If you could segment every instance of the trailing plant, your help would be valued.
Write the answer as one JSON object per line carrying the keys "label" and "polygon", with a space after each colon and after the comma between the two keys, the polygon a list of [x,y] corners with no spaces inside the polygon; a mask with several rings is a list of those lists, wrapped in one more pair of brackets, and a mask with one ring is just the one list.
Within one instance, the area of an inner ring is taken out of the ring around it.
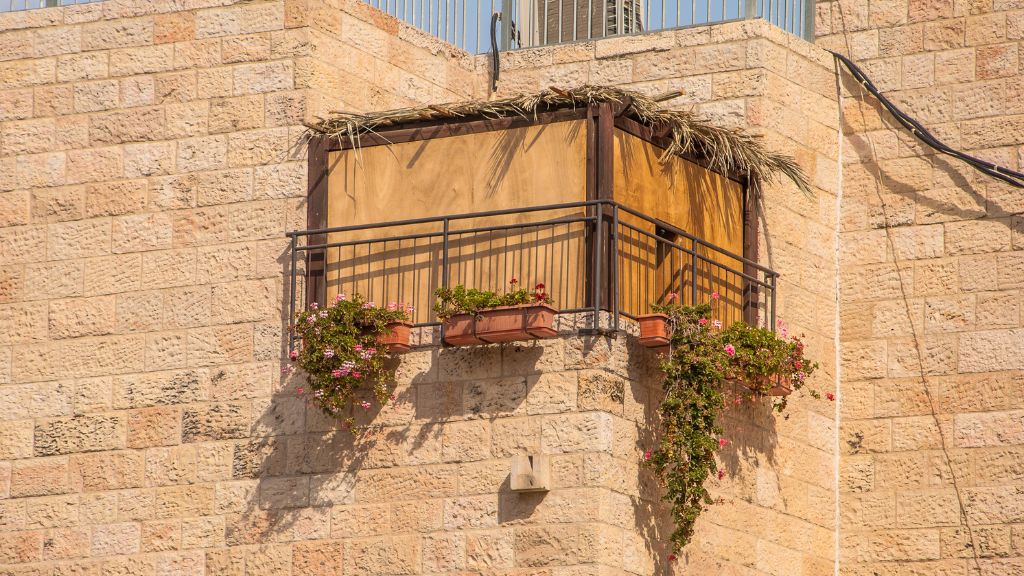
{"label": "trailing plant", "polygon": [[[799,390],[818,365],[804,357],[804,346],[800,338],[788,338],[783,327],[780,334],[741,322],[723,328],[721,322],[711,319],[713,308],[710,303],[688,306],[672,303],[676,295],[670,295],[670,304],[651,307],[653,311],[668,315],[673,325],[670,354],[660,365],[666,376],[664,383],[665,397],[661,405],[662,435],[659,446],[644,453],[645,464],[652,467],[667,492],[664,499],[670,502],[675,528],[670,537],[674,553],[691,541],[696,520],[705,507],[714,503],[704,484],[715,473],[720,479],[724,473],[718,471],[714,453],[728,444],[716,420],[729,403],[739,403],[768,392],[774,381],[788,382],[793,390]],[[722,389],[722,381],[729,378],[742,379],[752,389],[733,399],[728,399]],[[785,408],[786,400],[784,396],[773,407],[781,412]]]}
{"label": "trailing plant", "polygon": [[[379,343],[378,334],[384,333],[389,323],[408,321],[413,308],[391,302],[387,307],[378,307],[372,302],[366,302],[360,294],[353,294],[349,300],[339,294],[325,309],[320,309],[317,303],[310,304],[310,309],[296,314],[294,324],[288,328],[302,339],[300,348],[291,352],[289,358],[305,372],[309,388],[307,397],[328,416],[337,417],[350,403],[368,410],[372,405],[365,400],[357,402],[354,397],[355,390],[366,384],[370,384],[374,395],[382,406],[390,400],[395,373],[384,366],[385,348]],[[355,418],[345,417],[342,426],[350,429]],[[294,368],[289,365],[284,371],[289,374]]]}
{"label": "trailing plant", "polygon": [[482,291],[474,288],[468,289],[462,285],[458,285],[452,288],[438,287],[433,294],[438,298],[433,308],[439,319],[445,320],[457,314],[477,314],[482,310],[504,306],[512,306],[539,303],[553,303],[545,291],[545,284],[539,283],[531,290],[523,288],[514,289],[519,280],[513,279],[509,282],[510,290],[501,296],[492,291]]}

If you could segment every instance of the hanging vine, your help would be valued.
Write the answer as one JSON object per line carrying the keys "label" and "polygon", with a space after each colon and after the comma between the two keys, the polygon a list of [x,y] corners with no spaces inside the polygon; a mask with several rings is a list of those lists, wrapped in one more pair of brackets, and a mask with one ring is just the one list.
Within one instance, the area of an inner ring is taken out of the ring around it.
{"label": "hanging vine", "polygon": [[[660,444],[644,454],[645,464],[652,467],[667,492],[664,499],[670,502],[675,528],[670,537],[674,554],[692,540],[696,520],[706,507],[714,503],[705,486],[707,479],[719,472],[714,454],[727,444],[721,427],[715,422],[730,403],[722,389],[722,379],[741,379],[751,390],[730,402],[736,403],[769,393],[774,385],[786,384],[794,391],[799,390],[818,365],[804,357],[804,345],[799,337],[788,338],[783,328],[780,335],[768,329],[739,322],[723,328],[720,321],[712,320],[713,306],[709,303],[693,306],[671,304],[652,307],[652,311],[669,316],[674,328],[669,357],[660,364],[667,377],[664,382],[665,397],[661,405],[662,434]],[[780,413],[787,406],[786,396],[781,396],[772,406]],[[810,390],[812,397],[820,398],[819,393]]]}

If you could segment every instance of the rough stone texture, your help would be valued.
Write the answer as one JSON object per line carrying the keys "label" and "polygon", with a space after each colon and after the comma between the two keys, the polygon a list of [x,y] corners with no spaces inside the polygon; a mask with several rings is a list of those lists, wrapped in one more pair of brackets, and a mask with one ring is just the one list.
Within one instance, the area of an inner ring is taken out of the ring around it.
{"label": "rough stone texture", "polygon": [[[844,431],[839,474],[841,531],[839,557],[847,574],[1012,573],[1021,569],[1024,548],[1013,546],[1006,534],[1018,520],[1016,495],[1024,489],[1014,456],[1022,449],[1019,391],[1022,385],[1020,265],[1024,246],[1014,242],[1014,215],[1021,212],[1020,194],[1006,194],[1007,187],[923,146],[879,111],[877,103],[844,74],[842,83],[843,163],[841,238],[842,383],[840,397]],[[890,99],[948,145],[1003,166],[1020,170],[1024,103],[1019,64],[1024,6],[1019,2],[837,1],[817,3],[818,45],[853,57]],[[886,254],[874,263],[863,262],[862,238],[879,232]]]}

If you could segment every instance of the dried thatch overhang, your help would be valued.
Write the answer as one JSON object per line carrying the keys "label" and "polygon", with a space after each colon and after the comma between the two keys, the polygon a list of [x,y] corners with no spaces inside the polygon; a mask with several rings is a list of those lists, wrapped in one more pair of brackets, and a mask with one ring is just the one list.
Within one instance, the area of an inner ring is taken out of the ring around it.
{"label": "dried thatch overhang", "polygon": [[736,128],[715,126],[687,111],[664,109],[658,103],[683,95],[678,91],[672,91],[652,98],[636,92],[610,87],[586,85],[574,89],[562,90],[554,87],[540,93],[490,101],[475,100],[361,114],[336,112],[309,127],[311,134],[328,136],[333,143],[329,145],[340,149],[444,137],[484,130],[497,130],[582,117],[601,119],[607,134],[614,125],[662,148],[661,163],[680,157],[696,162],[708,169],[731,178],[748,178],[755,188],[779,175],[789,178],[806,194],[810,193],[805,175],[792,157],[766,150],[757,137]]}
{"label": "dried thatch overhang", "polygon": [[[652,98],[628,90],[586,85],[572,90],[552,89],[538,94],[493,101],[469,101],[363,114],[333,113],[310,128],[307,231],[301,233],[310,247],[308,299],[319,301],[339,293],[370,290],[358,283],[377,274],[390,287],[407,281],[402,271],[382,269],[384,259],[399,257],[430,267],[417,259],[425,248],[391,243],[393,238],[425,237],[456,237],[455,227],[501,230],[545,227],[554,239],[555,228],[568,221],[597,228],[569,239],[560,249],[577,249],[592,255],[577,264],[588,268],[586,281],[563,278],[563,309],[612,308],[634,316],[684,286],[694,287],[699,264],[719,271],[732,280],[706,290],[733,293],[736,312],[746,318],[757,306],[757,291],[772,289],[775,273],[757,264],[757,202],[751,201],[762,184],[782,175],[810,194],[805,176],[793,158],[766,149],[760,138],[735,128],[716,126],[686,111],[663,109],[659,103],[681,95],[676,91]],[[460,253],[444,262],[473,271],[475,287],[496,289],[505,270],[495,261],[489,242],[475,245],[473,257]],[[676,256],[689,260],[672,281],[650,289],[643,279],[664,272]],[[605,254],[596,259],[590,245],[595,230],[602,230]],[[417,308],[427,308],[431,287],[417,288]],[[504,251],[526,249],[512,247],[506,236]],[[606,220],[594,215],[599,205]],[[473,243],[460,235],[463,247]],[[622,296],[647,291],[638,298]],[[619,231],[607,228],[613,219]],[[617,278],[605,277],[615,268]],[[699,300],[695,289],[689,299]]]}

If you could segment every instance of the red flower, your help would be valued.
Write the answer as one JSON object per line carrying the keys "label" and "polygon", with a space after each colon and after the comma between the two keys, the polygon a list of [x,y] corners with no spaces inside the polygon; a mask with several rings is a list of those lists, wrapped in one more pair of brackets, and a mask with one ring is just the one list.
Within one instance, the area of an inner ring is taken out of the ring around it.
{"label": "red flower", "polygon": [[677,557],[676,556],[675,554],[671,554],[668,556],[668,560],[671,561],[675,561]]}
{"label": "red flower", "polygon": [[519,281],[518,280],[514,278],[512,279],[511,279],[509,283],[511,284],[515,284]]}
{"label": "red flower", "polygon": [[826,397],[829,401],[833,401],[835,400],[835,396],[831,393],[826,393]]}
{"label": "red flower", "polygon": [[544,289],[545,287],[546,286],[542,283],[538,283],[535,287],[535,290]]}

